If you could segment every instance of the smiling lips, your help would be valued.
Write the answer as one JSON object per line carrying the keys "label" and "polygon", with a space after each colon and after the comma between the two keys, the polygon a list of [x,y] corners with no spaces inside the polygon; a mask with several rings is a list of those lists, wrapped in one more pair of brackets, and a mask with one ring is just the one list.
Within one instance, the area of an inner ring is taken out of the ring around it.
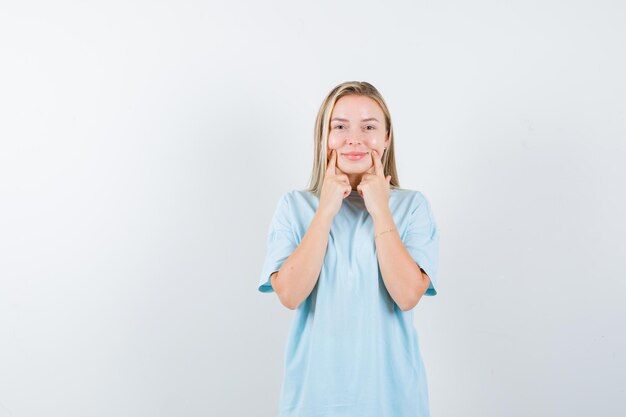
{"label": "smiling lips", "polygon": [[348,153],[343,153],[342,155],[344,156],[349,160],[353,161],[357,161],[363,159],[364,156],[367,155],[367,152],[350,152]]}

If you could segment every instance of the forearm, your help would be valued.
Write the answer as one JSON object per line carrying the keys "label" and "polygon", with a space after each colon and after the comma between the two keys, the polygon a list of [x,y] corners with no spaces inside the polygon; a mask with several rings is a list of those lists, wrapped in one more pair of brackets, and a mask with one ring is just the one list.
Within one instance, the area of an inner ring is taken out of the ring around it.
{"label": "forearm", "polygon": [[314,216],[307,230],[300,243],[294,251],[285,261],[281,267],[276,280],[280,288],[280,293],[284,304],[292,309],[297,308],[302,301],[306,299],[313,289],[320,274],[327,248],[332,218],[321,213],[317,212]]}
{"label": "forearm", "polygon": [[401,239],[390,211],[386,210],[373,218],[374,226],[374,236],[384,231],[394,228],[394,230],[382,234],[375,239],[377,254],[382,277],[387,290],[398,306],[404,311],[409,310],[415,306],[425,291],[425,278],[422,274],[420,268],[408,252]]}

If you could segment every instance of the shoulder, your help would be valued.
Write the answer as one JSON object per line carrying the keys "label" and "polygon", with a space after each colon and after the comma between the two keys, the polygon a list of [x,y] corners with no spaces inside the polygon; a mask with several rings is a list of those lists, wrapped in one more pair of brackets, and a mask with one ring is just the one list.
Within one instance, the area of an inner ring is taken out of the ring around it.
{"label": "shoulder", "polygon": [[291,189],[284,192],[280,195],[279,200],[279,204],[291,205],[295,201],[301,198],[304,191],[295,189]]}
{"label": "shoulder", "polygon": [[300,209],[304,206],[310,206],[313,200],[317,198],[314,194],[305,190],[292,189],[282,193],[279,198],[277,204],[277,209],[289,213],[298,213]]}
{"label": "shoulder", "polygon": [[283,198],[293,207],[306,206],[310,206],[314,201],[319,200],[317,196],[311,192],[303,189],[291,189],[283,194]]}
{"label": "shoulder", "polygon": [[434,216],[429,198],[427,196],[424,192],[418,190],[406,189],[397,189],[396,194],[396,200],[395,205],[403,215],[407,216],[412,219],[426,217],[430,222],[434,222]]}
{"label": "shoulder", "polygon": [[408,204],[415,207],[427,201],[427,199],[423,192],[416,190],[404,188],[393,188],[392,192],[395,198]]}
{"label": "shoulder", "polygon": [[281,199],[290,200],[296,197],[304,192],[303,190],[293,189],[291,189],[286,191],[281,195]]}

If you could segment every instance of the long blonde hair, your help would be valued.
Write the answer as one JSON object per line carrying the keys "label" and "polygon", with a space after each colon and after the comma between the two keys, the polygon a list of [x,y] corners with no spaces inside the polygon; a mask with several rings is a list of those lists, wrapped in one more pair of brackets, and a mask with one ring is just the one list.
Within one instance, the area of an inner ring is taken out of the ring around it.
{"label": "long blonde hair", "polygon": [[376,101],[384,113],[386,132],[388,136],[389,144],[382,156],[381,161],[384,168],[384,176],[391,175],[390,184],[390,189],[400,188],[395,162],[393,127],[389,110],[382,96],[374,86],[364,81],[348,81],[338,85],[331,90],[323,101],[316,118],[314,133],[314,155],[313,168],[308,187],[305,191],[309,191],[319,197],[327,167],[327,155],[330,118],[336,102],[342,97],[348,95],[359,95],[368,97]]}

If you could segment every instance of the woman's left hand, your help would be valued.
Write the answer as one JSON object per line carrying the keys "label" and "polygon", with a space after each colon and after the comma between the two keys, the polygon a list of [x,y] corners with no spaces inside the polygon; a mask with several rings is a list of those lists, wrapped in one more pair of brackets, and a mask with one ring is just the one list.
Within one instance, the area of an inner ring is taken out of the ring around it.
{"label": "woman's left hand", "polygon": [[389,204],[390,182],[391,176],[384,177],[384,169],[379,154],[375,149],[371,153],[374,166],[362,175],[361,181],[357,187],[358,192],[364,199],[365,204],[368,211],[373,217],[385,212],[385,210],[389,210]]}

